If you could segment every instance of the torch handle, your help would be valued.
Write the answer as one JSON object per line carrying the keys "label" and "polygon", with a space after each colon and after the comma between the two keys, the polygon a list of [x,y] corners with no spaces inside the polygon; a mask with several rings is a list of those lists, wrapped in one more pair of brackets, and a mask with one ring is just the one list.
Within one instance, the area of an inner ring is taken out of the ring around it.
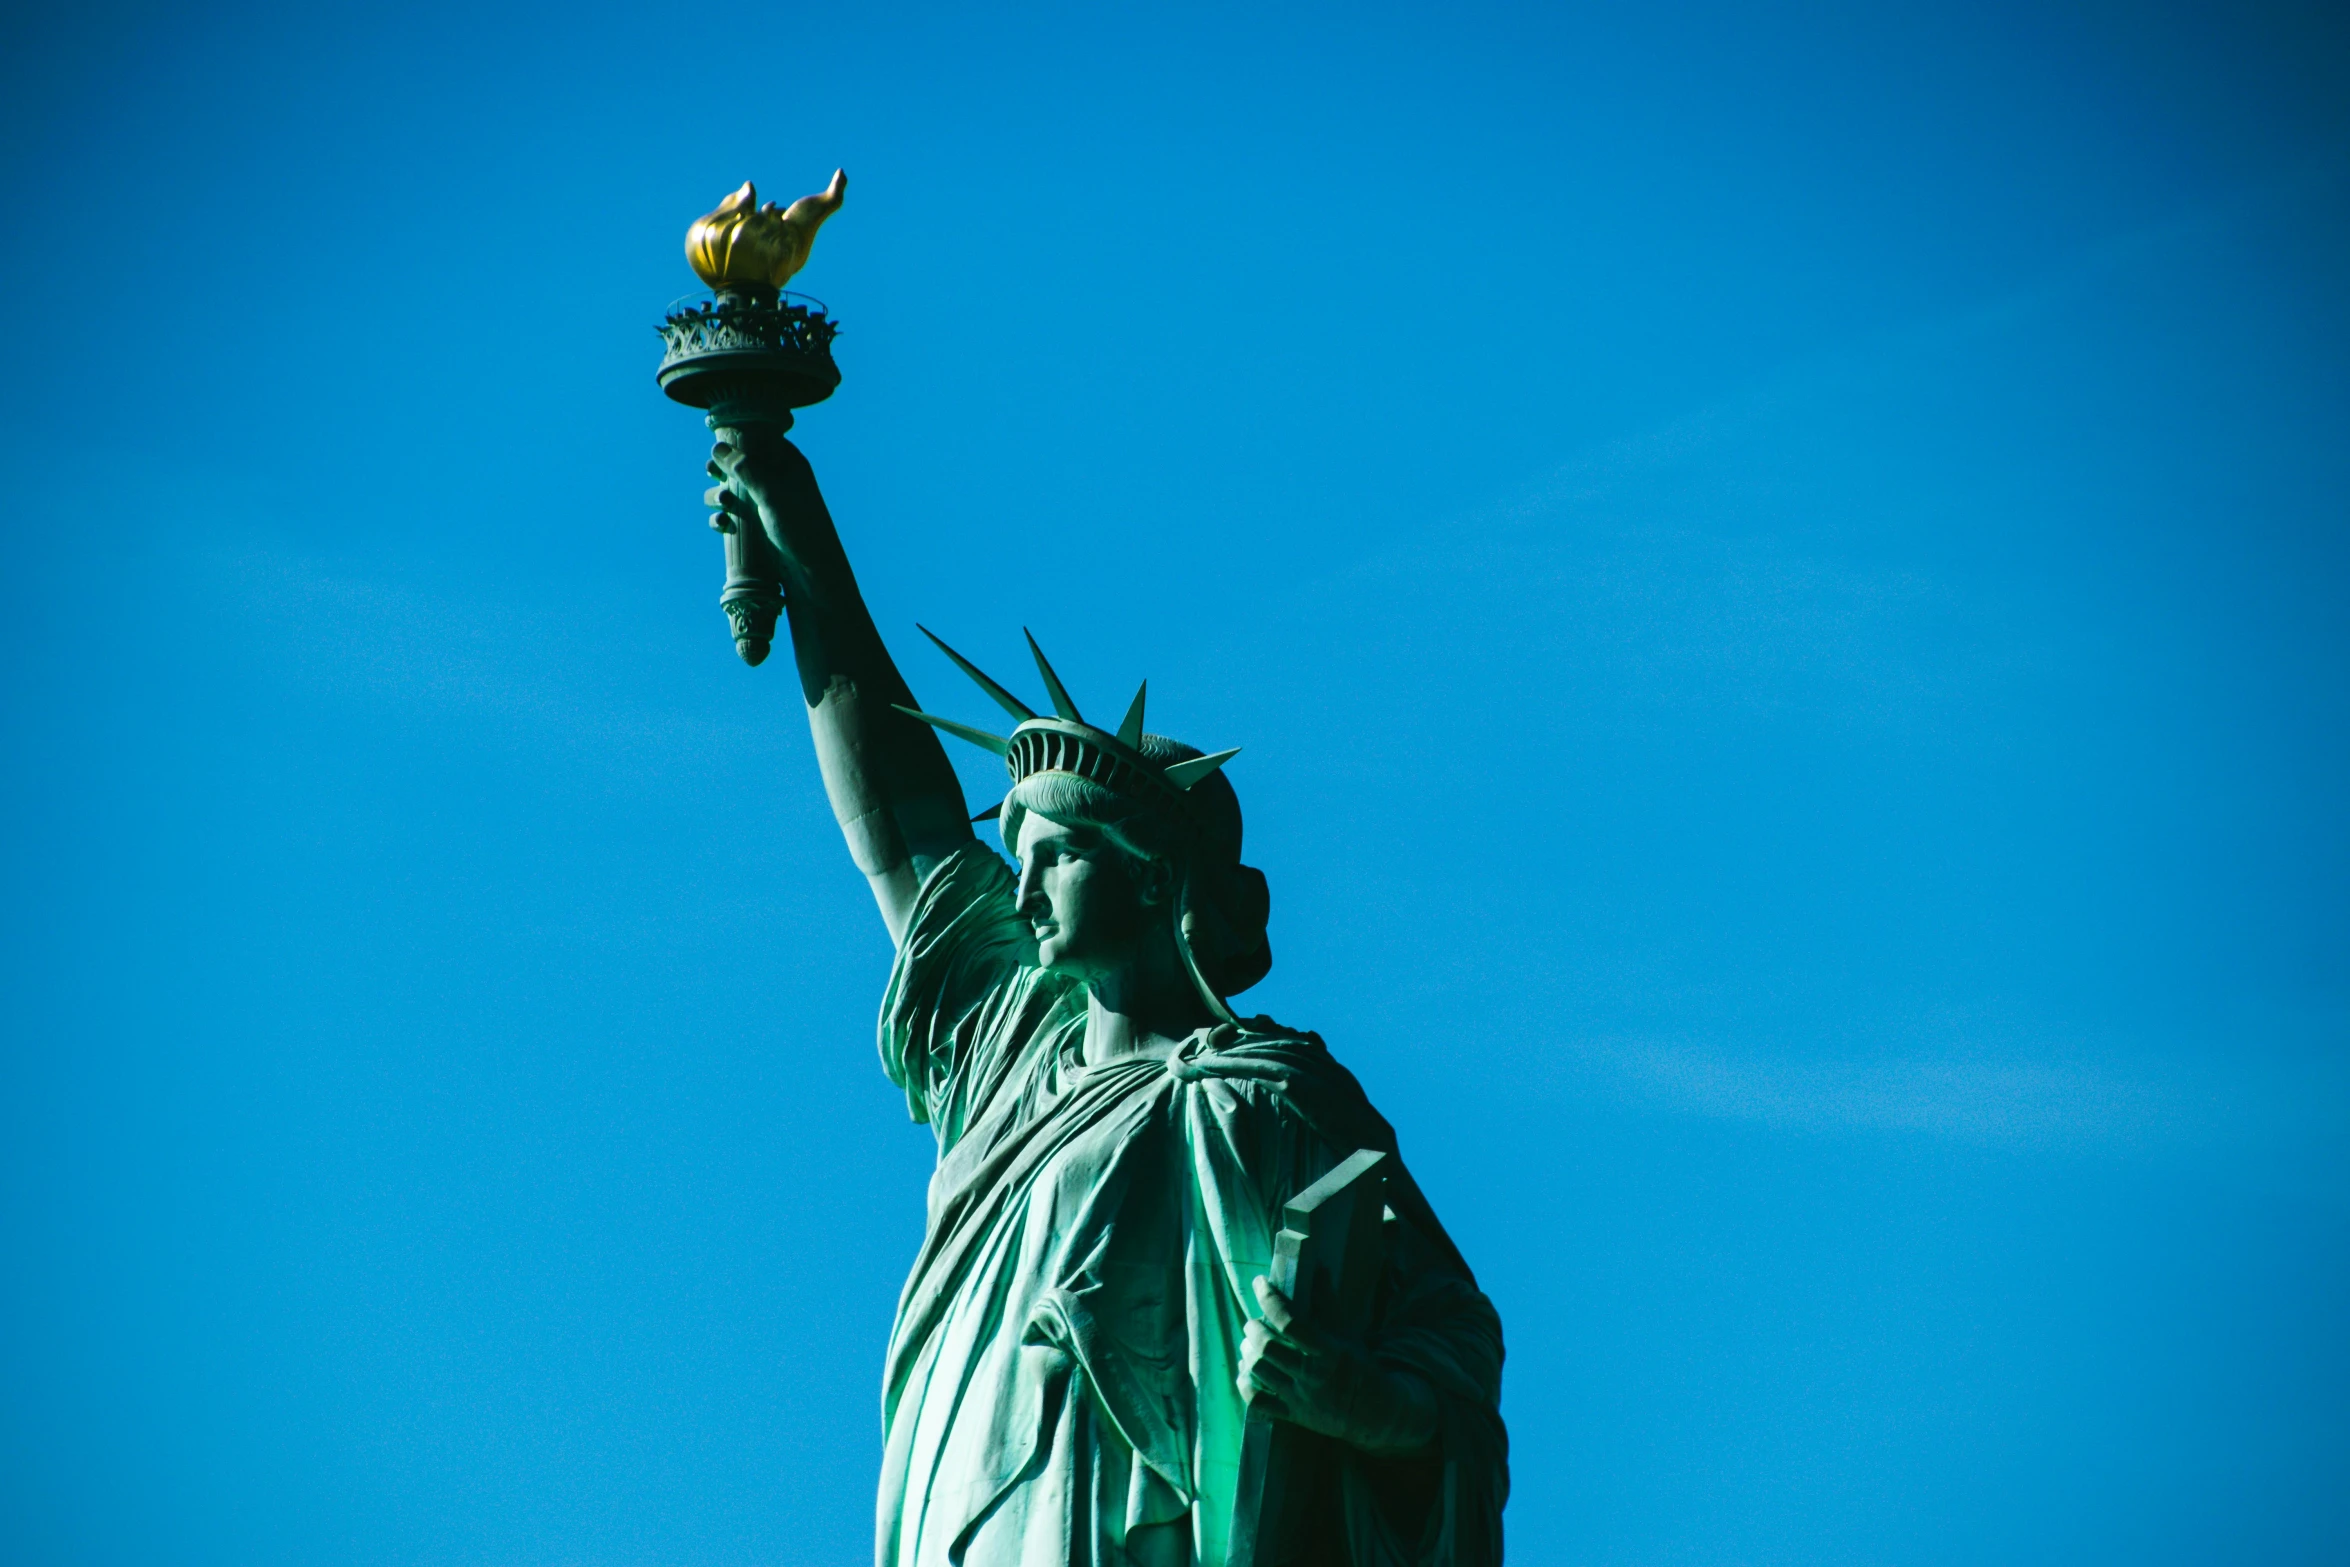
{"label": "torch handle", "polygon": [[[762,663],[771,649],[776,623],[784,605],[780,559],[758,523],[721,515],[726,574],[719,605],[727,617],[739,656],[751,667]],[[724,440],[729,430],[761,424],[781,436],[794,423],[790,407],[775,399],[748,397],[721,401],[712,406],[705,421],[716,437]]]}

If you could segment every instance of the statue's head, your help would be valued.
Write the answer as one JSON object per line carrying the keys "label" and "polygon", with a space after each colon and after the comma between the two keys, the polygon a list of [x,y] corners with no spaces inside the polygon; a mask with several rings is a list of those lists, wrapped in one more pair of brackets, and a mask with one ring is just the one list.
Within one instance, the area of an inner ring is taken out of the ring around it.
{"label": "statue's head", "polygon": [[1242,821],[1237,795],[1220,770],[1235,751],[1207,755],[1177,740],[1142,733],[1143,691],[1115,733],[1085,723],[1039,649],[1035,654],[1055,712],[1041,718],[945,645],[937,644],[1020,722],[1007,739],[912,710],[913,716],[1003,755],[1013,786],[996,814],[1002,841],[1020,865],[1022,911],[1038,932],[1040,963],[1087,978],[1133,958],[1155,940],[1168,940],[1213,1012],[1229,1018],[1223,999],[1257,982],[1270,968],[1267,886],[1261,873],[1241,863]]}
{"label": "statue's head", "polygon": [[[1184,790],[1180,806],[1149,789],[1121,790],[1092,776],[1083,755],[1018,778],[998,813],[1000,836],[1020,867],[1021,910],[1038,930],[1040,963],[1086,975],[1130,958],[1162,932],[1174,937],[1203,994],[1218,1001],[1255,983],[1270,968],[1267,886],[1260,872],[1241,864],[1241,814],[1235,791],[1219,771]],[[1203,757],[1196,748],[1161,736],[1142,735],[1134,750],[1159,769]]]}

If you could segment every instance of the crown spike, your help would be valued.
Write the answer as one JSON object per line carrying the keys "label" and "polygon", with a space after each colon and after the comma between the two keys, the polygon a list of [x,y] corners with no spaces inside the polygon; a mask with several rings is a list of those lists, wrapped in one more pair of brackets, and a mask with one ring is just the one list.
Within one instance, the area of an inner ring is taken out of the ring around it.
{"label": "crown spike", "polygon": [[917,623],[917,628],[1001,707],[1018,720],[1027,721],[1038,715],[925,627]]}
{"label": "crown spike", "polygon": [[1027,640],[1055,711],[1060,718],[1077,723],[1084,722],[1076,706],[1031,633],[1023,627],[1023,633]]}
{"label": "crown spike", "polygon": [[1187,791],[1217,771],[1241,749],[1236,747],[1221,752],[1181,761],[1170,765],[1164,771],[1164,775],[1177,789]]}
{"label": "crown spike", "polygon": [[1147,683],[1146,679],[1138,689],[1126,714],[1117,731],[1117,738],[1128,746],[1139,747],[1143,732],[1144,712]]}
{"label": "crown spike", "polygon": [[941,717],[899,704],[890,704],[896,710],[989,751],[1000,757],[1008,754],[1009,742],[1005,738]]}

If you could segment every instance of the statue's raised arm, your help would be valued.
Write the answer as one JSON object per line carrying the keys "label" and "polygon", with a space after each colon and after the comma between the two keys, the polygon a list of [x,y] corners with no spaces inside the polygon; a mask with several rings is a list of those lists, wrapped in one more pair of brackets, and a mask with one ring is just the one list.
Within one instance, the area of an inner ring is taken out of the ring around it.
{"label": "statue's raised arm", "polygon": [[825,190],[788,206],[761,202],[749,181],[687,229],[686,259],[714,296],[707,303],[673,307],[661,330],[667,348],[658,379],[669,398],[704,410],[717,439],[708,472],[722,482],[706,494],[726,543],[728,582],[721,599],[743,659],[755,666],[767,656],[778,609],[786,613],[825,787],[856,864],[868,879],[894,940],[901,937],[925,875],[973,837],[955,776],[933,732],[897,711],[913,702],[868,613],[810,465],[787,437],[795,409],[827,398],[841,379],[828,351],[834,326],[817,301],[785,299],[781,290],[809,259],[817,231],[843,204],[846,176],[837,169]]}
{"label": "statue's raised arm", "polygon": [[708,471],[722,482],[712,496],[727,512],[747,551],[770,551],[769,573],[783,584],[786,617],[824,786],[855,863],[868,880],[894,941],[901,937],[923,879],[932,867],[973,838],[960,785],[933,730],[899,711],[915,702],[877,631],[808,461],[788,438],[766,426],[720,427]]}

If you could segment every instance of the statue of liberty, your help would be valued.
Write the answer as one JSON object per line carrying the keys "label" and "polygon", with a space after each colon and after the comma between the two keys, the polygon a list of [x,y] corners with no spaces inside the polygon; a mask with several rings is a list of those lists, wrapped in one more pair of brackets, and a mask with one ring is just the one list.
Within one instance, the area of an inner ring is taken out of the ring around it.
{"label": "statue of liberty", "polygon": [[[878,1020],[882,1068],[938,1142],[923,1244],[902,1293],[886,1359],[876,1563],[889,1567],[1496,1567],[1507,1481],[1499,1318],[1398,1157],[1394,1132],[1319,1039],[1227,1005],[1269,970],[1267,883],[1242,861],[1242,811],[1217,754],[1145,731],[1141,691],[1113,731],[1089,723],[1031,638],[1050,712],[1040,715],[941,642],[940,649],[1014,720],[1006,737],[920,710],[873,624],[808,462],[756,404],[670,388],[713,413],[712,492],[731,562],[727,605],[746,659],[764,658],[779,589],[826,793],[897,949]],[[844,186],[782,209],[759,207],[750,184],[688,234],[689,254],[721,303],[671,317],[673,366],[715,376],[744,361],[733,320],[803,334],[821,319],[771,302]],[[1286,1211],[1372,1161],[1385,1170],[1380,1202],[1355,1204],[1350,1327],[1273,1286]],[[1252,1536],[1244,1454],[1277,1427],[1296,1461],[1280,1538]],[[982,745],[1005,760],[1011,786],[1000,806],[973,818],[936,732]],[[1012,866],[973,834],[989,820]]]}

